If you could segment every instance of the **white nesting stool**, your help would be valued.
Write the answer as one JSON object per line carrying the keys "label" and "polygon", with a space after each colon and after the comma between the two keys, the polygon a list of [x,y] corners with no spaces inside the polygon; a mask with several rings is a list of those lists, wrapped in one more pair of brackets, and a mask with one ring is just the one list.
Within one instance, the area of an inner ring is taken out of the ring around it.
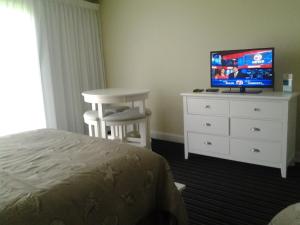
{"label": "white nesting stool", "polygon": [[[150,124],[152,112],[150,112],[152,111],[148,108],[145,109],[146,119],[146,144],[147,148],[151,149],[151,131]],[[131,132],[127,133],[127,141],[132,143],[137,142],[140,137],[139,129],[134,126]]]}
{"label": "white nesting stool", "polygon": [[[151,114],[151,110],[148,110],[148,115],[140,113],[138,109],[134,108],[135,109],[130,109],[122,112],[109,115],[104,117],[101,121],[105,122],[105,126],[110,126],[111,132],[111,139],[119,139],[124,142],[138,146],[150,148],[150,139],[149,141],[150,136],[149,132],[150,128],[148,126],[149,122],[148,121]],[[129,133],[129,125],[133,129]],[[134,133],[136,135],[131,135]]]}
{"label": "white nesting stool", "polygon": [[88,111],[83,114],[84,122],[88,125],[89,135],[89,136],[93,137],[91,136],[99,137],[99,125],[100,127],[98,112],[96,111],[91,110],[89,111]]}

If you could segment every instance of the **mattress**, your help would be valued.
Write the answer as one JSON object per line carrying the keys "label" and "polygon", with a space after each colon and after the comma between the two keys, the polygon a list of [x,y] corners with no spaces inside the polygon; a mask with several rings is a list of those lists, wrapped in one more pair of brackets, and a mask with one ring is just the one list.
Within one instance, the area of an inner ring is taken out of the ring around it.
{"label": "mattress", "polygon": [[186,212],[182,198],[175,186],[168,163],[159,155],[145,149],[121,143],[53,129],[43,129],[4,137],[0,138],[0,225],[132,225],[137,224],[155,212],[166,212],[174,217],[179,225],[187,224]]}

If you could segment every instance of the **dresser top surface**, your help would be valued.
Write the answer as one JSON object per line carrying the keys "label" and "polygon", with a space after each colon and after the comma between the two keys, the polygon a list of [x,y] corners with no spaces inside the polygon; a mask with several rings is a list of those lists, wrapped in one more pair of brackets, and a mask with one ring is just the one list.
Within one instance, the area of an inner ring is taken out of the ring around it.
{"label": "dresser top surface", "polygon": [[300,94],[297,92],[290,93],[280,92],[273,92],[269,91],[271,92],[263,92],[258,94],[240,93],[231,93],[211,92],[207,92],[193,93],[191,92],[181,93],[181,96],[185,96],[202,97],[208,97],[227,98],[243,98],[262,99],[262,98],[269,99],[275,99],[288,100],[294,97],[296,97]]}

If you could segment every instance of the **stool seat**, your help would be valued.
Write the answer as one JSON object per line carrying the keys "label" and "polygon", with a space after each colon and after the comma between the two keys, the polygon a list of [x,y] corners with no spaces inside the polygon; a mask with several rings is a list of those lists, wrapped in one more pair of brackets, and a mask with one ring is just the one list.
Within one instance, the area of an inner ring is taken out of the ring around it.
{"label": "stool seat", "polygon": [[99,118],[98,111],[97,111],[89,110],[91,111],[87,111],[83,114],[84,120],[99,121]]}
{"label": "stool seat", "polygon": [[[107,116],[112,114],[115,113],[121,112],[129,109],[129,107],[127,106],[108,106],[104,111],[104,116]],[[98,121],[99,121],[99,118],[98,111],[94,110],[89,110],[91,111],[86,111],[83,116],[85,120]]]}
{"label": "stool seat", "polygon": [[105,106],[104,112],[105,114],[108,113],[113,114],[111,113],[116,113],[124,111],[129,109],[131,107],[126,106],[114,105],[107,105],[109,106]]}
{"label": "stool seat", "polygon": [[117,113],[116,113],[106,116],[103,117],[103,120],[108,122],[115,121],[117,122],[126,121],[136,120],[145,118],[145,115],[141,114],[138,110],[134,109],[130,109],[125,111]]}

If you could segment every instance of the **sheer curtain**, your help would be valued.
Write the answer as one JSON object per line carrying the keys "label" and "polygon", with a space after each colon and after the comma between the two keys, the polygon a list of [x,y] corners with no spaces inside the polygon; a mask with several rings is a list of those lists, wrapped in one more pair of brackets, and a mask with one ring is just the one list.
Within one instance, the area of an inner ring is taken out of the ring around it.
{"label": "sheer curtain", "polygon": [[34,19],[32,11],[28,5],[21,1],[0,0],[0,136],[39,128],[44,128],[46,125],[41,82],[37,44]]}
{"label": "sheer curtain", "polygon": [[41,67],[42,81],[44,93],[44,99],[46,111],[47,126],[82,133],[84,132],[84,126],[82,117],[85,107],[81,93],[83,90],[95,89],[104,87],[105,83],[101,50],[100,31],[99,8],[97,4],[90,3],[82,1],[52,0],[35,0],[34,3],[34,10],[39,48]]}
{"label": "sheer curtain", "polygon": [[[12,104],[16,107],[5,107],[4,111],[2,101],[7,101],[6,98],[1,99],[1,111],[7,112],[0,114],[3,120],[9,118],[10,123],[15,123],[14,118],[18,118],[10,114],[14,111],[16,116],[20,117],[25,113],[21,110],[29,105],[29,100],[34,103],[34,110],[30,104],[27,115],[21,119],[24,120],[30,115],[36,119],[30,121],[32,130],[33,128],[46,126],[50,128],[55,128],[84,133],[84,126],[82,116],[85,109],[85,105],[81,96],[81,92],[85,90],[101,88],[105,86],[101,48],[99,12],[99,8],[97,4],[90,3],[78,0],[0,0],[0,5],[6,2],[6,9],[9,4],[15,9],[21,6],[26,16],[30,15],[27,20],[31,22],[31,28],[24,27],[25,19],[17,21],[15,28],[17,32],[16,39],[8,49],[18,49],[21,47],[26,48],[27,55],[17,56],[14,54],[10,57],[24,58],[37,61],[39,66],[34,66],[34,73],[30,74],[36,78],[34,82],[28,79],[28,74],[25,78],[24,69],[19,66],[22,60],[10,60],[11,64],[7,66],[9,69],[14,68],[19,79],[11,77],[12,85],[4,85],[7,80],[4,80],[3,86],[8,88],[1,90],[0,95],[8,96],[7,93],[17,92],[23,101],[20,106],[20,99],[14,99]],[[11,30],[7,18],[0,21],[1,26],[8,26],[7,30]],[[24,37],[24,29],[28,30],[32,30],[30,37]],[[28,96],[24,95],[19,86],[25,87],[28,92]],[[1,57],[0,75],[2,80],[3,69]],[[42,104],[45,110],[36,110]],[[33,65],[24,62],[29,68]],[[7,38],[15,35],[13,34],[8,34]],[[31,112],[39,112],[38,116]],[[19,39],[24,40],[18,43]],[[35,38],[32,34],[36,34]]]}

